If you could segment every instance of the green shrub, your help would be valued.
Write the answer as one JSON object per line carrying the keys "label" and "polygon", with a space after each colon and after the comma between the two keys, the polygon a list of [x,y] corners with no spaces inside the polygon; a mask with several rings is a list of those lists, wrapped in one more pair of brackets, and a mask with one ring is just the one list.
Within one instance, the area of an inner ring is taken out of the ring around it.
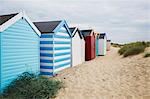
{"label": "green shrub", "polygon": [[150,53],[147,53],[143,56],[146,57],[150,57]]}
{"label": "green shrub", "polygon": [[124,54],[125,51],[130,48],[130,45],[126,46],[128,45],[126,45],[121,48],[120,49],[118,52],[120,55]]}
{"label": "green shrub", "polygon": [[28,73],[24,73],[15,80],[5,89],[4,88],[3,96],[4,98],[9,99],[47,99],[51,98],[56,97],[57,93],[58,93],[59,89],[63,88],[63,83],[60,81],[53,79],[50,80],[46,78],[39,76],[37,76],[33,74]]}
{"label": "green shrub", "polygon": [[140,53],[143,52],[144,52],[145,47],[143,46],[137,46],[130,48],[124,52],[123,56],[126,57],[131,55],[135,55]]}
{"label": "green shrub", "polygon": [[150,42],[133,42],[135,43],[124,44],[123,47],[122,46],[118,52],[119,54],[124,56],[125,57],[131,55],[135,55],[140,53],[144,51],[146,47],[149,47],[150,46]]}

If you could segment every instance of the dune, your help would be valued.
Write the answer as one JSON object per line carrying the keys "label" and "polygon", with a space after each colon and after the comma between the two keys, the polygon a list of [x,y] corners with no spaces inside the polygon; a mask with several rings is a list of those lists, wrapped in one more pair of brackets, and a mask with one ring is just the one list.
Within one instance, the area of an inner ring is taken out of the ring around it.
{"label": "dune", "polygon": [[[62,71],[56,78],[65,82],[65,88],[61,90],[56,98],[57,99],[150,99],[150,58],[143,58],[144,53],[137,55],[124,58],[117,53],[118,49],[118,48],[111,47],[111,51],[108,51],[107,55],[98,57],[94,60],[88,61],[80,65]],[[150,51],[149,47],[146,51]]]}

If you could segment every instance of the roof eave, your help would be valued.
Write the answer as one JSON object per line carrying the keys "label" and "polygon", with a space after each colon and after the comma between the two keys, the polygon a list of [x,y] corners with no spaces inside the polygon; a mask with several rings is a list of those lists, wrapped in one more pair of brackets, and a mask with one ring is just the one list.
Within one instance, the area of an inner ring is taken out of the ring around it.
{"label": "roof eave", "polygon": [[71,32],[69,29],[69,27],[66,22],[67,21],[63,20],[58,24],[57,28],[56,26],[55,29],[51,32],[57,32],[58,29],[63,25],[65,25],[65,27],[67,31],[68,32],[70,37],[72,37]]}
{"label": "roof eave", "polygon": [[35,31],[40,37],[41,35],[40,31],[36,28],[36,27],[30,20],[27,16],[24,11],[23,11],[19,13],[4,23],[0,26],[0,32],[2,32],[8,28],[10,26],[23,17],[23,18],[27,19],[26,20]]}
{"label": "roof eave", "polygon": [[72,33],[72,37],[74,37],[77,31],[77,27],[75,27],[74,31]]}
{"label": "roof eave", "polygon": [[23,16],[31,26],[40,37],[41,35],[41,33],[33,23],[33,21],[32,23],[28,17],[25,12],[23,12]]}
{"label": "roof eave", "polygon": [[22,12],[19,13],[12,18],[7,21],[0,26],[0,32],[2,32],[7,29],[7,28],[13,24],[18,20],[22,18]]}

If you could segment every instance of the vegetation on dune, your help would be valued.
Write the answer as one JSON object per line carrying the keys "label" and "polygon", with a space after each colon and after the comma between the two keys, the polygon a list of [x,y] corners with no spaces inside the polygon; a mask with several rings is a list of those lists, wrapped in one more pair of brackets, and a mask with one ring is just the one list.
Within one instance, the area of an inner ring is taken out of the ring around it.
{"label": "vegetation on dune", "polygon": [[4,90],[2,94],[0,95],[5,99],[47,99],[56,97],[57,94],[60,89],[64,87],[62,82],[54,79],[49,80],[49,79],[29,73],[25,72],[27,73],[24,73],[15,80],[5,89]]}
{"label": "vegetation on dune", "polygon": [[118,52],[119,54],[124,56],[125,57],[132,55],[134,55],[144,52],[145,48],[150,46],[150,42],[133,42],[135,43],[124,44],[123,47],[122,46]]}
{"label": "vegetation on dune", "polygon": [[146,53],[144,56],[146,59],[146,57],[150,57],[150,53]]}
{"label": "vegetation on dune", "polygon": [[135,55],[140,53],[143,52],[144,52],[145,47],[143,46],[135,46],[137,47],[130,48],[124,52],[123,56],[126,57],[131,55]]}

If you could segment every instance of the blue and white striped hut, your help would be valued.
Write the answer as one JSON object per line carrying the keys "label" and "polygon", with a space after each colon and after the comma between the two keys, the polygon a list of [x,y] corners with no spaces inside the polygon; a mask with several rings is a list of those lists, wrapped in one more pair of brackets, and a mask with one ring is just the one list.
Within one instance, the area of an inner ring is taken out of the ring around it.
{"label": "blue and white striped hut", "polygon": [[9,14],[5,15],[0,15],[0,89],[1,91],[16,78],[16,77],[24,72],[26,72],[39,73],[40,69],[40,53],[39,55],[40,50],[39,45],[40,47],[40,43],[39,41],[41,33],[40,32],[36,27],[29,19],[24,12],[20,12],[22,13]]}
{"label": "blue and white striped hut", "polygon": [[64,21],[57,21],[39,22],[34,22],[34,23],[40,31],[41,31],[42,35],[40,39],[40,67],[41,75],[48,76],[53,76],[59,72],[60,71],[66,68],[71,67],[71,34],[67,24],[66,21],[62,20]]}

